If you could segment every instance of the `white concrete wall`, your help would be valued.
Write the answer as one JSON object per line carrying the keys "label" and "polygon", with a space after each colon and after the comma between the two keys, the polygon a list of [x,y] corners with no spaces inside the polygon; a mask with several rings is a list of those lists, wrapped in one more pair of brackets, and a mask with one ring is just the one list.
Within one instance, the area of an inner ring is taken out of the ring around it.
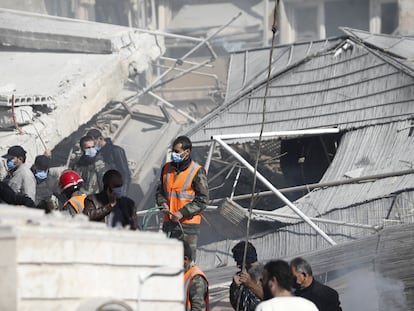
{"label": "white concrete wall", "polygon": [[104,224],[88,222],[84,219],[73,219],[59,215],[43,215],[42,211],[20,207],[8,207],[0,204],[0,246],[2,253],[0,260],[0,311],[15,310],[21,311],[32,310],[58,310],[62,311],[95,310],[81,306],[91,300],[104,301],[114,299],[128,303],[135,311],[140,296],[139,310],[183,310],[183,276],[182,272],[174,276],[154,276],[139,284],[152,272],[175,274],[182,269],[183,261],[182,244],[176,240],[168,239],[161,233],[135,232],[124,230],[107,229]]}

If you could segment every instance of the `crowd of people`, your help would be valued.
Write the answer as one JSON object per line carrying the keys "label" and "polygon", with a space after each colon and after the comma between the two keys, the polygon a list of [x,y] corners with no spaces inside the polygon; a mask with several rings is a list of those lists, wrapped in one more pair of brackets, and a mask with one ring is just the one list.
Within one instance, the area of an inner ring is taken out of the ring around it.
{"label": "crowd of people", "polygon": [[307,311],[342,311],[340,302],[338,292],[332,288],[317,281],[313,276],[311,265],[304,259],[300,257],[295,258],[289,262],[282,260],[272,260],[268,262],[263,266],[258,262],[256,249],[250,242],[240,241],[232,250],[234,259],[240,270],[233,276],[233,280],[230,286],[229,298],[233,309],[237,311],[294,311],[298,310]]}
{"label": "crowd of people", "polygon": [[36,156],[33,165],[29,166],[26,162],[26,151],[23,147],[18,145],[10,147],[2,157],[6,160],[7,175],[0,183],[0,200],[9,204],[23,205],[44,210],[48,213],[54,211],[65,212],[73,216],[80,214],[88,216],[91,221],[105,222],[108,226],[129,228],[135,231],[138,227],[138,222],[136,212],[135,202],[126,196],[131,179],[131,175],[125,151],[120,147],[116,145],[108,138],[104,138],[100,131],[96,129],[90,129],[79,141],[81,155],[66,167],[51,167],[51,154],[48,150],[44,154]]}
{"label": "crowd of people", "polygon": [[[121,227],[133,230],[139,229],[134,201],[127,197],[131,177],[125,152],[121,147],[114,145],[109,138],[104,138],[99,130],[91,128],[79,142],[82,155],[69,167],[51,167],[50,154],[38,155],[30,168],[26,163],[26,152],[22,146],[11,146],[2,158],[6,158],[7,176],[0,184],[0,202],[42,209],[48,212],[59,210],[74,216],[84,214],[92,221],[104,222],[111,227]],[[200,232],[201,214],[206,207],[209,199],[206,169],[191,159],[192,143],[187,136],[178,136],[172,144],[171,159],[162,168],[155,199],[163,214],[163,231],[170,237],[183,241],[184,256],[183,260],[184,276],[185,310],[198,311],[209,310],[209,292],[208,279],[202,270],[195,264],[197,243]],[[240,241],[232,249],[233,257],[240,270],[233,277],[230,287],[229,300],[235,311],[289,311],[293,310],[314,311],[342,311],[337,291],[315,280],[309,262],[299,257],[294,259],[289,263],[283,260],[273,260],[264,265],[259,262],[255,247],[249,242]]]}

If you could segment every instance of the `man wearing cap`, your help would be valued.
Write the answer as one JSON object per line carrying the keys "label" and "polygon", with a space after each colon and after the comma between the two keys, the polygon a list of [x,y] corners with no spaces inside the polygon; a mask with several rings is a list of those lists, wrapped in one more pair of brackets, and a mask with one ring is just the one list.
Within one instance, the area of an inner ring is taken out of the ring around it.
{"label": "man wearing cap", "polygon": [[61,173],[65,170],[65,167],[50,167],[51,163],[51,158],[47,156],[43,155],[39,155],[35,158],[35,162],[32,168],[33,173],[36,179],[36,200],[35,202],[38,207],[48,211],[59,208],[65,201],[65,198],[61,195],[59,185],[59,177]]}
{"label": "man wearing cap", "polygon": [[5,155],[1,156],[7,160],[7,166],[8,174],[4,180],[12,189],[15,193],[27,195],[31,199],[35,202],[36,194],[36,183],[35,178],[29,167],[25,164],[26,158],[26,151],[20,146],[16,145],[9,148],[7,153]]}
{"label": "man wearing cap", "polygon": [[263,269],[263,266],[258,262],[256,250],[252,243],[248,242],[247,245],[245,267],[243,267],[243,261],[246,242],[242,241],[234,246],[232,250],[234,261],[235,259],[237,265],[241,270],[233,276],[233,280],[230,287],[230,301],[235,311],[253,311],[263,298],[263,290],[260,281]]}

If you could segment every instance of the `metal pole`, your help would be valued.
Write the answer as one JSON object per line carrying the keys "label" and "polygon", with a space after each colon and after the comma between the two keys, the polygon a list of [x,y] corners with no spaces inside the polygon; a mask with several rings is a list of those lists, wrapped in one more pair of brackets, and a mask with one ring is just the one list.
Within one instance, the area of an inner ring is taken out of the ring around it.
{"label": "metal pole", "polygon": [[232,23],[243,14],[240,12],[235,16],[228,22],[220,27],[215,31],[204,39],[204,40],[200,42],[182,57],[180,60],[184,60],[185,59],[192,54],[199,48],[204,44],[210,40],[211,38],[215,36],[225,28]]}
{"label": "metal pole", "polygon": [[[319,188],[336,186],[355,183],[362,181],[373,180],[391,177],[406,175],[410,174],[414,174],[414,169],[405,170],[394,172],[371,175],[354,178],[350,178],[348,179],[328,182],[320,183],[312,183],[314,184],[296,186],[279,189],[280,193],[288,193],[297,191],[308,190]],[[250,198],[251,194],[244,194],[238,195],[233,197],[233,201],[238,200],[246,199]],[[273,191],[264,191],[256,194],[258,196],[266,196],[273,195]],[[218,199],[214,200],[211,200],[210,203],[215,203],[220,201],[223,199]]]}
{"label": "metal pole", "polygon": [[160,101],[169,107],[174,109],[175,110],[179,113],[186,117],[186,118],[195,123],[197,122],[197,119],[196,119],[189,115],[185,112],[180,109],[179,109],[172,104],[167,101],[161,97],[157,95],[150,91],[148,94]]}
{"label": "metal pole", "polygon": [[196,42],[201,42],[204,40],[201,38],[199,38],[181,35],[169,33],[158,31],[143,29],[137,28],[139,29],[133,29],[137,32],[146,33],[154,35],[158,35],[160,36],[173,38],[186,40]]}
{"label": "metal pole", "polygon": [[[314,223],[302,212],[291,202],[270,183],[264,176],[257,172],[256,174],[257,178],[284,202],[288,206],[300,217],[306,222],[320,235],[329,243],[332,245],[336,245],[336,242],[333,240],[322,230]],[[253,173],[255,169],[245,159],[236,152],[219,137],[213,136],[213,139],[217,141],[220,145],[240,161],[249,170]]]}
{"label": "metal pole", "polygon": [[[312,221],[317,222],[323,223],[340,225],[354,227],[358,228],[369,229],[377,231],[382,228],[380,227],[382,226],[352,223],[348,223],[344,221],[341,221],[328,219],[312,217],[309,217]],[[300,219],[300,217],[295,215],[290,215],[282,214],[272,211],[268,211],[254,210],[253,213],[259,215],[278,217],[284,218],[299,219]]]}
{"label": "metal pole", "polygon": [[[297,130],[287,131],[282,131],[266,132],[262,133],[262,137],[279,137],[300,136],[314,135],[327,134],[333,134],[341,132],[338,128],[320,128],[318,129]],[[214,138],[219,138],[223,140],[231,139],[244,138],[258,138],[260,134],[258,133],[243,133],[241,134],[231,134],[215,135]]]}
{"label": "metal pole", "polygon": [[[174,69],[176,65],[181,65],[185,59],[195,52],[197,50],[209,40],[230,24],[239,17],[242,13],[240,12],[236,16],[232,18],[229,22],[223,25],[213,33],[200,41],[199,42],[199,43],[183,56],[181,58],[177,59],[176,63],[153,81],[149,86],[139,93],[136,97],[139,97],[155,87],[165,84],[165,82],[158,84],[157,83]],[[201,64],[210,62],[212,60],[208,60],[208,61],[202,63],[198,66],[194,66],[192,70],[199,68],[202,66]],[[190,72],[189,70],[187,73]]]}
{"label": "metal pole", "polygon": [[209,168],[214,150],[216,142],[216,141],[212,139],[211,142],[209,151],[204,168],[205,168],[206,172],[208,173]]}

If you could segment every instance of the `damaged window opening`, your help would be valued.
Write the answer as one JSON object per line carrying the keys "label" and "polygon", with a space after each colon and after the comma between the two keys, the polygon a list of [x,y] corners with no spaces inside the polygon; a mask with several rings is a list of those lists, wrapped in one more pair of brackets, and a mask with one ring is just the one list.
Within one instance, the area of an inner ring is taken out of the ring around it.
{"label": "damaged window opening", "polygon": [[[287,154],[280,161],[280,168],[288,186],[305,185],[319,182],[328,168],[334,157],[340,141],[340,134],[333,134],[329,135],[324,135],[309,137],[305,137],[288,140],[283,140],[281,143],[281,153]],[[288,194],[289,199],[295,200],[309,192],[308,190],[304,190]]]}
{"label": "damaged window opening", "polygon": [[[324,134],[319,136],[303,137],[292,139],[275,139],[262,141],[261,154],[259,161],[258,171],[263,175],[278,189],[282,189],[297,186],[305,186],[301,189],[284,193],[289,200],[293,201],[308,193],[307,184],[318,183],[326,171],[335,156],[340,140],[341,134]],[[252,173],[245,169],[241,169],[241,174],[237,181],[236,188],[234,184],[238,172],[232,164],[235,159],[221,148],[217,148],[212,160],[209,176],[214,178],[211,183],[210,193],[212,204],[217,203],[220,199],[234,195],[233,199],[242,206],[247,207],[250,203],[252,187]],[[254,209],[271,210],[286,205],[272,193],[259,181],[256,186],[256,192],[266,192],[257,198]],[[234,149],[252,165],[254,164],[258,146],[257,141],[231,145]]]}

